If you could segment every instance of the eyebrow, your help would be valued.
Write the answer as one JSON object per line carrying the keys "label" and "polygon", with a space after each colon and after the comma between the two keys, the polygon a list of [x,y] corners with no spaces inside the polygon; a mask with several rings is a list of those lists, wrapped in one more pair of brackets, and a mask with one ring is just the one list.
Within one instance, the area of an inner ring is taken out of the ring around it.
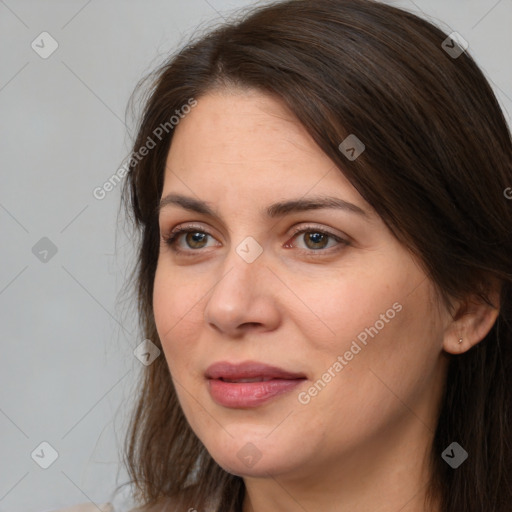
{"label": "eyebrow", "polygon": [[[337,209],[342,210],[368,218],[368,213],[357,205],[335,197],[327,196],[313,196],[305,199],[301,198],[277,202],[270,205],[262,211],[262,215],[272,218],[282,217],[291,213],[322,209]],[[162,209],[172,205],[178,206],[186,210],[213,217],[222,218],[214,207],[210,203],[190,197],[179,194],[171,193],[162,198],[157,208],[157,215],[159,215]]]}

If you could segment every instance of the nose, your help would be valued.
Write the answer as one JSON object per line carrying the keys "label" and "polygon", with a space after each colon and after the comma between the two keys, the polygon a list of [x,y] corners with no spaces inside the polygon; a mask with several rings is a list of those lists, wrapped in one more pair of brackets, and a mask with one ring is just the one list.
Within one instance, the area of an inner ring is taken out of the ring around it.
{"label": "nose", "polygon": [[236,338],[242,337],[245,332],[262,331],[270,331],[278,327],[280,319],[280,314],[275,291],[280,284],[267,266],[264,252],[254,261],[248,262],[236,252],[234,247],[221,266],[222,272],[205,301],[204,318],[209,327],[226,336]]}

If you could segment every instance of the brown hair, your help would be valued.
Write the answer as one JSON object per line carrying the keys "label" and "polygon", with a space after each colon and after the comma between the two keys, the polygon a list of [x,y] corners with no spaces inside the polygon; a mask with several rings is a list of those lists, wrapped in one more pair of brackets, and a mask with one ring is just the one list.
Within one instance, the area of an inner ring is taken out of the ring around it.
{"label": "brown hair", "polygon": [[[466,51],[456,59],[441,46],[448,35],[432,24],[408,12],[370,0],[291,0],[255,9],[241,19],[226,23],[187,45],[150,76],[152,80],[133,149],[134,154],[154,136],[156,127],[167,126],[163,138],[142,158],[132,162],[123,191],[123,202],[140,236],[135,279],[142,334],[161,348],[153,316],[152,293],[159,248],[157,207],[162,192],[165,164],[174,131],[168,120],[186,104],[219,87],[230,85],[256,89],[279,96],[367,202],[374,208],[400,242],[417,255],[446,305],[450,307],[450,299],[477,296],[489,304],[489,284],[493,279],[501,284],[499,316],[488,335],[465,354],[450,357],[447,382],[432,449],[431,463],[434,476],[427,497],[440,499],[442,512],[506,512],[512,502],[511,440],[510,436],[512,381],[512,201],[507,201],[503,191],[512,185],[512,148],[510,132],[493,91],[470,55]],[[144,372],[125,447],[126,464],[136,488],[136,499],[147,508],[172,497],[177,505],[202,510],[212,504],[221,512],[240,510],[244,495],[244,479],[226,472],[214,461],[189,426],[180,407],[165,359],[159,356]],[[443,461],[440,453],[455,440],[470,454],[467,460],[455,470]],[[357,160],[347,160],[338,147],[353,132],[367,147]]]}

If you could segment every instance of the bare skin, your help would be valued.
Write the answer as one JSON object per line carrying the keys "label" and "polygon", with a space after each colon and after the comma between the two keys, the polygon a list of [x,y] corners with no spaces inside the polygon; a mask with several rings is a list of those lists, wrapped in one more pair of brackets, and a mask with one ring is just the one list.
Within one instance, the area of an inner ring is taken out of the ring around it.
{"label": "bare skin", "polygon": [[[154,311],[157,328],[183,411],[192,428],[216,461],[226,470],[243,477],[247,489],[243,512],[317,511],[330,512],[424,512],[423,500],[431,472],[427,463],[447,368],[447,353],[462,353],[485,337],[498,313],[481,304],[455,304],[457,313],[452,317],[441,304],[417,259],[393,237],[389,229],[278,99],[255,91],[234,90],[214,92],[198,99],[198,105],[178,124],[167,160],[162,198],[173,193],[208,202],[219,216],[210,216],[169,204],[160,211],[159,222],[162,238],[177,226],[191,227],[193,233],[179,235],[174,247],[184,251],[178,254],[162,240],[154,285]],[[298,387],[253,408],[235,408],[218,405],[209,394],[205,370],[216,361],[244,362],[249,360],[262,362],[307,376]],[[334,196],[360,208],[365,214],[343,209],[324,208],[269,218],[263,210],[275,202],[316,196]],[[240,247],[262,251],[253,262],[247,262],[236,249],[250,236],[258,245]],[[251,455],[260,459],[251,466],[243,456],[251,442]],[[295,228],[308,230],[294,235]]]}

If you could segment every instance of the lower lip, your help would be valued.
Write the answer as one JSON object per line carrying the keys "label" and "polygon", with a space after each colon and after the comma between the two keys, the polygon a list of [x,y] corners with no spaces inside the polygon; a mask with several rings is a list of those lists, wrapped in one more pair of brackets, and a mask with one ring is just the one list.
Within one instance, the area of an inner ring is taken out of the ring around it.
{"label": "lower lip", "polygon": [[245,382],[235,383],[227,382],[217,379],[209,379],[209,391],[213,400],[220,405],[233,408],[243,408],[256,407],[279,395],[286,393],[296,388],[299,384],[303,383],[305,379],[294,379],[290,380],[284,379],[277,379],[261,382]]}

